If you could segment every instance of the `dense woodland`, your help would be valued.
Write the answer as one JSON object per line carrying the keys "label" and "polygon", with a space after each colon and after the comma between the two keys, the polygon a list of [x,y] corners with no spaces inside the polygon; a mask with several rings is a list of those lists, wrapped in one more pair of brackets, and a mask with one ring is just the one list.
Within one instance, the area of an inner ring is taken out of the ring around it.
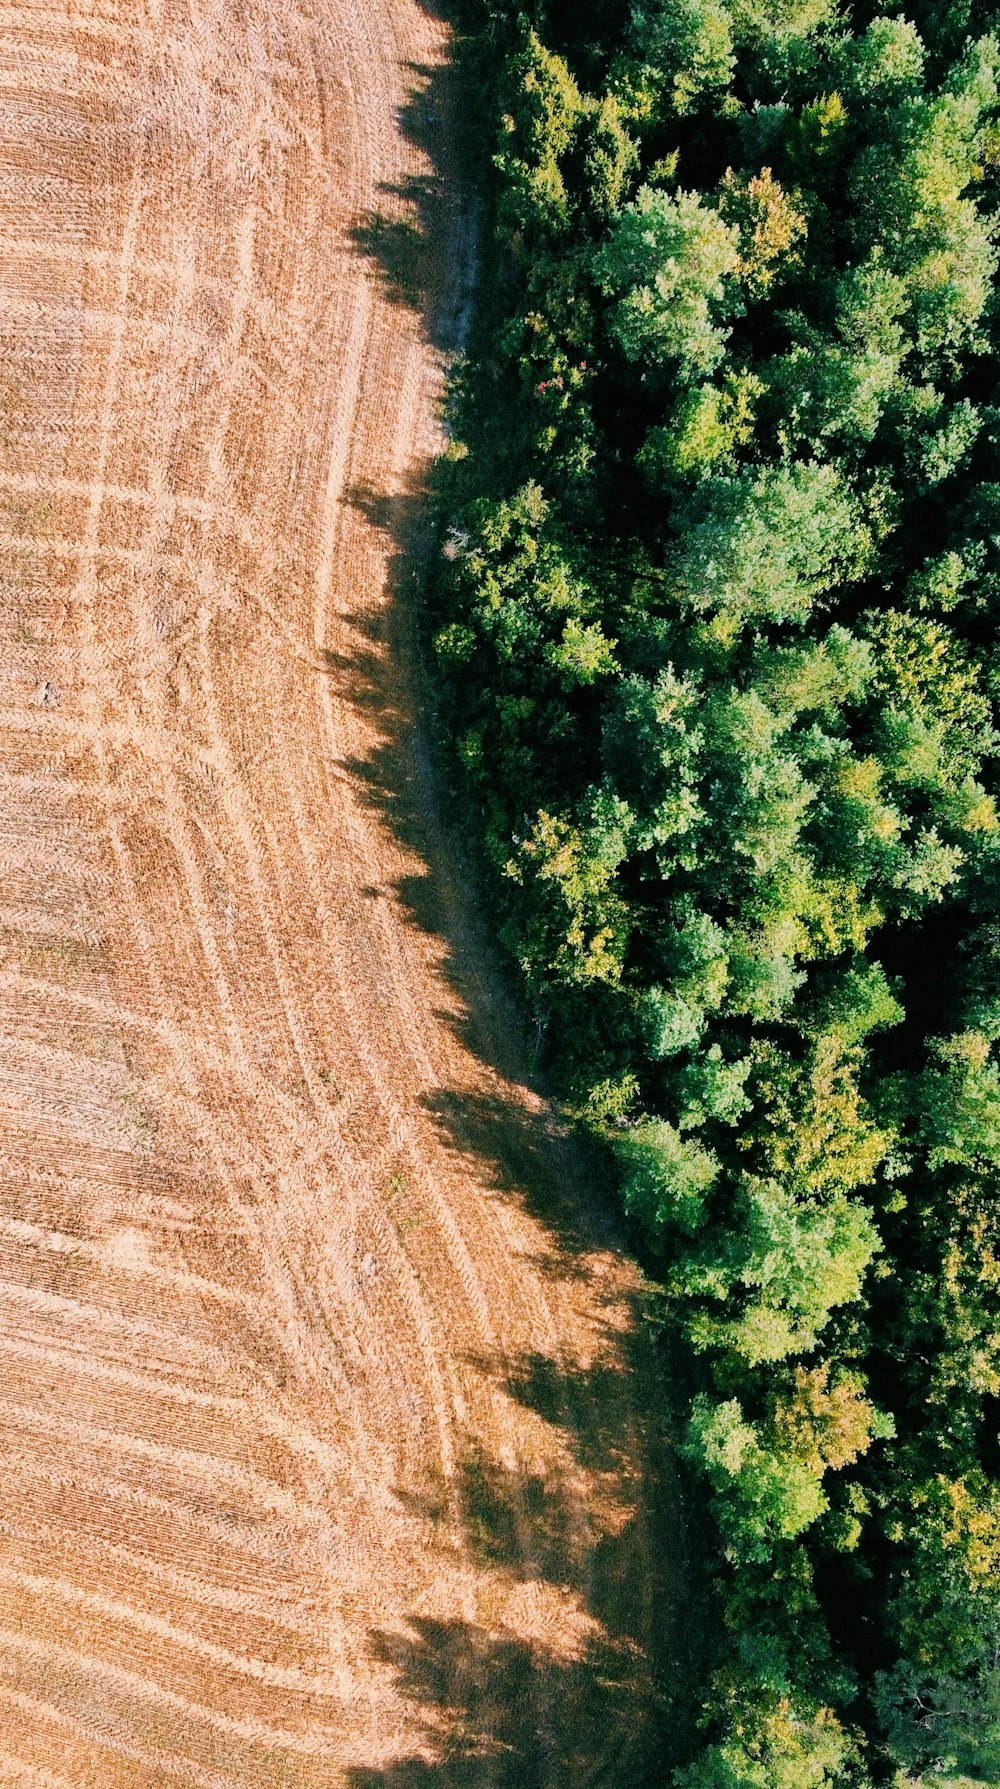
{"label": "dense woodland", "polygon": [[680,1452],[712,1520],[697,1537],[709,1597],[698,1708],[662,1769],[674,1789],[822,1789],[823,1785],[1000,1783],[1000,828],[997,817],[1000,577],[1000,12],[975,0],[914,0],[902,11],[799,0],[475,0],[468,45],[488,151],[480,315],[452,396],[454,443],[442,476],[442,548],[429,602],[443,713],[545,1069],[611,1174],[662,1287],[663,1346],[682,1396]]}

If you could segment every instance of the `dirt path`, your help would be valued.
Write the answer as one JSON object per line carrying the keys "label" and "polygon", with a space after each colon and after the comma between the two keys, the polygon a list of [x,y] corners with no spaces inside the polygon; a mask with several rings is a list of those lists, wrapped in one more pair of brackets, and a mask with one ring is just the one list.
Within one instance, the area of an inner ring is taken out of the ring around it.
{"label": "dirt path", "polygon": [[393,601],[399,547],[435,437],[441,362],[416,300],[442,283],[419,226],[434,209],[439,240],[459,226],[440,187],[443,26],[411,0],[57,0],[0,7],[0,902],[0,1784],[45,1789],[328,1789],[536,1789],[636,1783],[650,1703],[651,1647],[665,1619],[645,1455],[652,1400],[635,1320],[639,1283],[575,1209],[540,1103],[519,1080],[505,1009],[429,807],[417,746],[405,614]]}

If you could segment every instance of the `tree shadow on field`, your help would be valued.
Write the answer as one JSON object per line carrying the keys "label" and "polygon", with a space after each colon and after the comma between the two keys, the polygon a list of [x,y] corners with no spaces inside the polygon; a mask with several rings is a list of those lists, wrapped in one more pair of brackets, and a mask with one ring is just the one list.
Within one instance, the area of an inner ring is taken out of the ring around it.
{"label": "tree shadow on field", "polygon": [[[387,297],[395,303],[418,313],[429,342],[444,353],[456,346],[467,304],[474,254],[474,216],[470,207],[461,208],[456,199],[461,189],[455,173],[462,158],[461,134],[455,122],[461,117],[460,72],[450,59],[439,64],[406,63],[407,98],[396,119],[401,136],[419,151],[429,167],[379,186],[380,203],[357,220],[350,234],[355,247],[373,264]],[[423,9],[440,18],[433,7]]]}
{"label": "tree shadow on field", "polygon": [[[422,1748],[392,1766],[354,1770],[350,1789],[643,1789],[662,1772],[663,1679],[673,1665],[672,1613],[678,1601],[676,1501],[661,1436],[661,1404],[637,1274],[623,1287],[615,1262],[624,1247],[618,1220],[545,1103],[529,1067],[516,1001],[498,965],[458,841],[443,814],[420,702],[424,689],[410,598],[426,536],[420,488],[390,497],[354,490],[349,501],[394,542],[391,604],[377,614],[347,618],[354,649],[326,655],[326,669],[341,699],[364,712],[379,738],[366,755],[344,763],[361,801],[375,812],[404,850],[406,870],[370,897],[395,900],[415,928],[435,941],[442,984],[442,1018],[468,1055],[488,1071],[481,1086],[441,1085],[421,1099],[443,1147],[477,1182],[484,1202],[512,1202],[534,1221],[541,1241],[529,1264],[564,1293],[579,1283],[592,1339],[586,1361],[535,1352],[468,1362],[558,1441],[568,1463],[563,1475],[511,1466],[470,1438],[456,1471],[463,1547],[472,1566],[506,1584],[543,1585],[588,1617],[577,1655],[566,1659],[518,1632],[499,1633],[473,1622],[410,1620],[408,1636],[379,1631],[370,1636],[373,1658],[394,1668],[402,1697],[427,1721]],[[587,1532],[567,1480],[572,1473],[587,1480]],[[440,1494],[414,1513],[439,1520]],[[653,1560],[658,1581],[645,1577]]]}
{"label": "tree shadow on field", "polygon": [[[371,1633],[372,1662],[392,1670],[401,1698],[416,1714],[422,1740],[397,1762],[348,1771],[350,1789],[635,1789],[662,1778],[663,1686],[674,1665],[671,1612],[677,1603],[676,1502],[662,1439],[662,1411],[639,1274],[623,1267],[623,1227],[532,1073],[516,995],[502,972],[436,769],[427,722],[432,697],[421,658],[416,620],[432,539],[425,462],[386,491],[358,482],[344,496],[389,561],[387,601],[337,616],[337,648],[325,651],[322,664],[340,702],[364,716],[371,747],[342,765],[357,794],[399,846],[402,868],[388,885],[364,890],[371,900],[390,900],[433,945],[441,987],[440,1019],[456,1039],[454,1083],[435,1088],[421,1102],[444,1150],[480,1189],[484,1205],[516,1205],[538,1239],[528,1265],[575,1313],[580,1359],[556,1336],[552,1354],[482,1357],[466,1362],[509,1410],[517,1433],[539,1438],[539,1458],[527,1464],[469,1432],[447,1504],[460,1513],[462,1561],[486,1593],[477,1619],[436,1619],[415,1610],[402,1630]],[[383,292],[437,352],[458,347],[469,277],[448,278],[447,258],[470,254],[466,223],[451,199],[458,162],[453,129],[455,70],[414,66],[400,130],[430,158],[431,170],[385,190],[386,206],[357,223],[355,245],[377,268]],[[443,1518],[441,1486],[422,1499],[400,1493],[414,1514],[436,1524]]]}
{"label": "tree shadow on field", "polygon": [[490,1636],[469,1623],[413,1620],[408,1635],[376,1635],[373,1649],[381,1662],[391,1664],[412,1701],[440,1711],[440,1729],[434,1758],[410,1757],[387,1767],[349,1771],[350,1789],[585,1789],[651,1783],[654,1766],[649,1737],[635,1730],[635,1660],[627,1651],[599,1639],[582,1644],[576,1657],[558,1657],[516,1638]]}

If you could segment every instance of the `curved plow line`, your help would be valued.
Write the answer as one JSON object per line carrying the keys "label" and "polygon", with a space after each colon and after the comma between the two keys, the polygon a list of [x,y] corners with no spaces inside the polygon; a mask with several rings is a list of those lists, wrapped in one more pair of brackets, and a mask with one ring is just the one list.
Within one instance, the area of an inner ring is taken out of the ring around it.
{"label": "curved plow line", "polygon": [[[254,1433],[282,1443],[301,1461],[323,1470],[326,1480],[344,1474],[344,1459],[340,1452],[317,1439],[310,1431],[292,1423],[262,1398],[255,1387],[242,1399],[197,1392],[188,1387],[95,1360],[78,1351],[24,1338],[7,1330],[3,1343],[8,1354],[41,1360],[54,1366],[63,1365],[86,1377],[131,1386],[147,1395],[239,1418],[254,1424]],[[55,1295],[39,1294],[16,1283],[0,1280],[0,1290],[13,1299],[28,1292],[30,1302],[55,1301]],[[368,1486],[368,1497],[397,1513],[400,1506],[394,1494],[378,1482]],[[83,1311],[94,1309],[61,1299],[59,1304]],[[225,1456],[199,1454],[195,1457],[225,1460]],[[154,1332],[169,1337],[169,1332]],[[216,1364],[225,1364],[222,1356]]]}
{"label": "curved plow line", "polygon": [[85,1671],[95,1678],[104,1679],[141,1700],[161,1704],[192,1722],[200,1722],[211,1729],[254,1744],[265,1744],[303,1756],[322,1757],[327,1753],[328,1737],[318,1730],[314,1735],[294,1733],[286,1729],[270,1727],[259,1721],[244,1721],[184,1697],[158,1683],[152,1678],[113,1664],[75,1647],[37,1641],[0,1626],[0,1644],[34,1659],[61,1663],[68,1668]]}
{"label": "curved plow line", "polygon": [[[3,527],[0,531],[0,545],[40,557],[47,555],[66,562],[79,560],[88,550],[79,538],[60,535],[32,535]],[[94,558],[134,569],[148,569],[149,561],[142,549],[109,544],[99,544],[94,550]],[[190,575],[190,563],[187,555],[157,553],[154,569],[179,575]],[[3,722],[17,728],[25,726],[30,718],[23,709],[4,711]],[[51,709],[42,718],[48,721],[57,718]]]}
{"label": "curved plow line", "polygon": [[139,26],[126,26],[114,19],[91,9],[71,20],[66,11],[10,5],[0,7],[0,29],[11,26],[19,30],[52,30],[64,35],[68,22],[83,30],[99,32],[127,42],[139,34]]}
{"label": "curved plow line", "polygon": [[254,1306],[251,1294],[239,1291],[197,1275],[150,1263],[129,1266],[120,1261],[109,1261],[106,1245],[89,1242],[70,1233],[48,1230],[23,1220],[0,1217],[0,1234],[45,1250],[105,1267],[113,1265],[120,1271],[151,1279],[210,1300],[249,1311]]}
{"label": "curved plow line", "polygon": [[[31,1718],[39,1717],[51,1726],[67,1731],[72,1741],[77,1742],[82,1731],[90,1744],[118,1756],[153,1768],[165,1775],[178,1778],[183,1789],[239,1789],[238,1780],[230,1775],[223,1777],[189,1760],[178,1762],[165,1753],[154,1753],[145,1748],[130,1744],[113,1734],[88,1731],[77,1717],[68,1714],[56,1705],[44,1702],[0,1681],[0,1700],[5,1700]],[[32,1767],[35,1774],[28,1779],[30,1789],[48,1789],[43,1777],[39,1778],[38,1767]],[[74,1783],[58,1778],[58,1789],[81,1789],[78,1777]]]}
{"label": "curved plow line", "polygon": [[[84,1378],[140,1392],[147,1398],[188,1406],[223,1416],[244,1419],[248,1426],[254,1413],[250,1404],[239,1398],[199,1392],[189,1387],[102,1360],[96,1360],[85,1350],[90,1345],[85,1341],[75,1348],[31,1339],[5,1328],[3,1335],[4,1354],[77,1373]],[[19,1290],[0,1280],[0,1287],[7,1297]]]}
{"label": "curved plow line", "polygon": [[56,1600],[83,1613],[96,1615],[166,1641],[230,1671],[270,1686],[325,1698],[348,1695],[352,1686],[343,1674],[311,1675],[296,1667],[282,1667],[231,1651],[125,1602],[80,1589],[64,1580],[14,1570],[0,1564],[0,1581],[39,1598]]}
{"label": "curved plow line", "polygon": [[[46,239],[19,238],[9,245],[0,232],[0,255],[7,247],[19,259],[40,259],[77,269],[118,269],[121,258],[119,251],[99,248],[82,242],[69,250],[61,249],[57,241]],[[187,270],[178,270],[177,263],[150,261],[137,254],[132,263],[134,273],[140,277],[180,285],[188,283]],[[227,293],[230,282],[225,276],[199,272],[198,283],[200,289],[217,293]],[[106,62],[90,62],[76,51],[67,54],[66,60],[74,66],[95,67],[106,79],[107,67]],[[24,77],[19,71],[7,78],[6,84],[20,88]],[[0,30],[4,22],[0,13]]]}
{"label": "curved plow line", "polygon": [[[173,1529],[188,1530],[198,1525],[217,1547],[248,1555],[252,1564],[258,1564],[255,1539],[236,1535],[227,1523],[214,1520],[199,1510],[193,1513],[182,1503],[149,1493],[128,1482],[108,1476],[106,1469],[91,1473],[75,1464],[71,1472],[45,1469],[44,1464],[25,1453],[18,1463],[20,1479],[26,1482],[41,1482],[51,1490],[71,1496],[90,1495],[98,1503],[113,1502],[160,1518]],[[259,1594],[269,1596],[275,1591],[262,1589]]]}
{"label": "curved plow line", "polygon": [[[231,1589],[222,1583],[208,1585],[204,1577],[164,1565],[144,1552],[107,1540],[103,1535],[95,1545],[102,1557],[122,1566],[129,1578],[139,1573],[184,1600],[201,1605],[214,1614],[224,1611],[234,1615],[248,1615],[298,1638],[315,1639],[314,1622],[306,1623],[284,1593],[274,1589],[267,1592],[262,1585],[253,1595]],[[28,1526],[0,1518],[0,1533],[23,1545],[42,1545],[42,1539],[60,1543],[65,1531],[45,1522]]]}
{"label": "curved plow line", "polygon": [[[37,1765],[32,1765],[4,1749],[0,1749],[0,1769],[4,1773],[3,1782],[12,1789],[14,1784],[24,1784],[29,1789],[77,1789],[70,1779]],[[4,1692],[0,1686],[0,1696]]]}
{"label": "curved plow line", "polygon": [[300,1516],[304,1507],[303,1499],[281,1489],[275,1482],[243,1468],[222,1456],[178,1446],[164,1446],[97,1425],[71,1420],[64,1415],[52,1416],[32,1406],[13,1406],[9,1402],[0,1405],[9,1427],[63,1439],[73,1438],[96,1452],[104,1449],[138,1460],[150,1460],[175,1471],[182,1479],[186,1469],[216,1485],[243,1492],[249,1499],[254,1513],[264,1510],[290,1517]]}

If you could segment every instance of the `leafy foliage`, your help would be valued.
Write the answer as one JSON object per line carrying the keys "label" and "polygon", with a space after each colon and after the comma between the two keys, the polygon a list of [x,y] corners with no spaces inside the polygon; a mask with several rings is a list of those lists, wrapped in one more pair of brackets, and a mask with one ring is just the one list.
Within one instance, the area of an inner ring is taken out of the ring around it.
{"label": "leafy foliage", "polygon": [[1000,1781],[1000,1217],[1000,829],[997,824],[1000,575],[1000,350],[997,297],[1000,173],[1000,18],[978,0],[890,11],[823,0],[597,0],[572,13],[479,0],[482,83],[493,121],[486,195],[493,227],[474,342],[455,384],[433,615],[443,709],[495,888],[502,937],[517,963],[551,1074],[601,1150],[661,1283],[665,1342],[687,1387],[682,1453],[709,1498],[715,1538],[708,1562],[722,1614],[699,1735],[667,1765],[675,1789],[855,1789],[867,1781],[961,1785]]}

